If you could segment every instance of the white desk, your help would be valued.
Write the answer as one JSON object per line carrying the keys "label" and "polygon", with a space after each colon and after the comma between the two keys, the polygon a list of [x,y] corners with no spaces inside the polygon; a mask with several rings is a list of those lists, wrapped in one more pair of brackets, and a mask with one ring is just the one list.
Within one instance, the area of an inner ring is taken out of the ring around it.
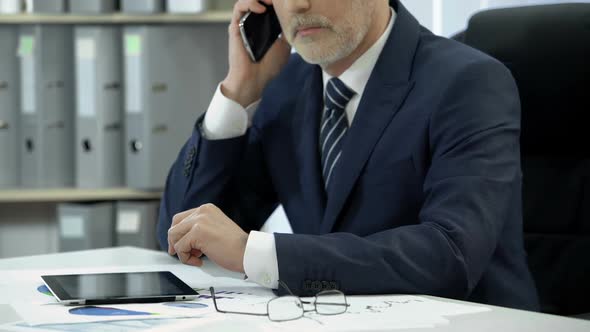
{"label": "white desk", "polygon": [[[483,332],[552,332],[557,331],[578,332],[590,332],[590,321],[581,320],[523,311],[489,306],[492,310],[487,312],[450,318],[450,325],[434,329],[416,329],[406,330],[410,332],[432,331],[459,332],[470,332],[474,331]],[[86,268],[105,266],[125,266],[163,264],[175,264],[176,260],[165,253],[128,247],[108,249],[25,257],[0,260],[0,278],[3,270],[25,269]],[[9,305],[0,305],[0,324],[7,323],[20,319]],[[240,275],[223,270],[208,261],[204,266],[205,271],[213,275],[219,276],[240,277]],[[219,330],[227,330],[227,325]],[[444,300],[452,302],[461,302],[452,300]]]}

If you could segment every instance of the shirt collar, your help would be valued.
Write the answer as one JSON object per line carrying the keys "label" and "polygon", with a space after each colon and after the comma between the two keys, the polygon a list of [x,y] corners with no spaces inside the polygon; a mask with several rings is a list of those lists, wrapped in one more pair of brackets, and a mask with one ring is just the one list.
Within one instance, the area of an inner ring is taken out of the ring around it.
{"label": "shirt collar", "polygon": [[[396,13],[393,8],[390,7],[392,14],[386,29],[379,39],[341,75],[338,78],[348,87],[354,91],[358,96],[362,96],[371,74],[384,47],[392,30],[396,17]],[[325,88],[329,80],[333,77],[323,70],[323,83]]]}

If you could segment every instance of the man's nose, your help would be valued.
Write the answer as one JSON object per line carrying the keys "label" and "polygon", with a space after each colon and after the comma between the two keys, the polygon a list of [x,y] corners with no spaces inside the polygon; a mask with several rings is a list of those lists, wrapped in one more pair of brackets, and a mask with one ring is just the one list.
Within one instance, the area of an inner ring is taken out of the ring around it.
{"label": "man's nose", "polygon": [[279,0],[284,2],[284,6],[287,11],[294,13],[299,13],[308,11],[311,7],[311,0]]}

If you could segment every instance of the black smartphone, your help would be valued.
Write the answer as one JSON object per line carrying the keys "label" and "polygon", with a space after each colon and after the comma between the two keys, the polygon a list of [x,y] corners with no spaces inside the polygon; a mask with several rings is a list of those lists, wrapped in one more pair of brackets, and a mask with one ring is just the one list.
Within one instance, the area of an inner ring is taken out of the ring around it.
{"label": "black smartphone", "polygon": [[253,62],[259,62],[274,43],[282,32],[280,25],[273,6],[271,6],[261,3],[267,8],[265,12],[261,14],[250,12],[244,15],[240,21],[240,30],[244,46]]}

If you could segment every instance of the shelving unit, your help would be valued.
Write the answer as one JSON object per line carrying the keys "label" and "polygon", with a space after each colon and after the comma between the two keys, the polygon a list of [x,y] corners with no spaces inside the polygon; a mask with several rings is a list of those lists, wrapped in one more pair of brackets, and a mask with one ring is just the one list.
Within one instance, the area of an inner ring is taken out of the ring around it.
{"label": "shelving unit", "polygon": [[71,202],[84,202],[118,200],[156,200],[161,198],[162,191],[142,191],[125,188],[101,189],[90,189],[64,188],[62,189],[22,189],[0,190],[0,204],[7,203],[48,203]]}
{"label": "shelving unit", "polygon": [[108,24],[168,24],[197,23],[219,23],[230,22],[232,14],[230,11],[209,11],[198,14],[153,14],[147,15],[139,14],[135,15],[118,13],[112,14],[83,15],[75,14],[61,14],[57,15],[51,14],[0,14],[0,24],[4,25],[25,24],[66,24],[85,25]]}
{"label": "shelving unit", "polygon": [[[57,206],[62,203],[84,203],[110,201],[156,201],[160,199],[163,191],[146,191],[127,188],[91,189],[69,188],[34,189],[26,188],[0,188],[0,258],[56,252],[58,249]],[[233,1],[229,0],[220,0],[214,3],[214,9],[198,14],[130,14],[120,13],[79,15],[67,13],[61,14],[0,14],[0,26],[40,24],[47,25],[167,25],[212,24],[227,24],[231,21],[232,13],[230,9]]]}

